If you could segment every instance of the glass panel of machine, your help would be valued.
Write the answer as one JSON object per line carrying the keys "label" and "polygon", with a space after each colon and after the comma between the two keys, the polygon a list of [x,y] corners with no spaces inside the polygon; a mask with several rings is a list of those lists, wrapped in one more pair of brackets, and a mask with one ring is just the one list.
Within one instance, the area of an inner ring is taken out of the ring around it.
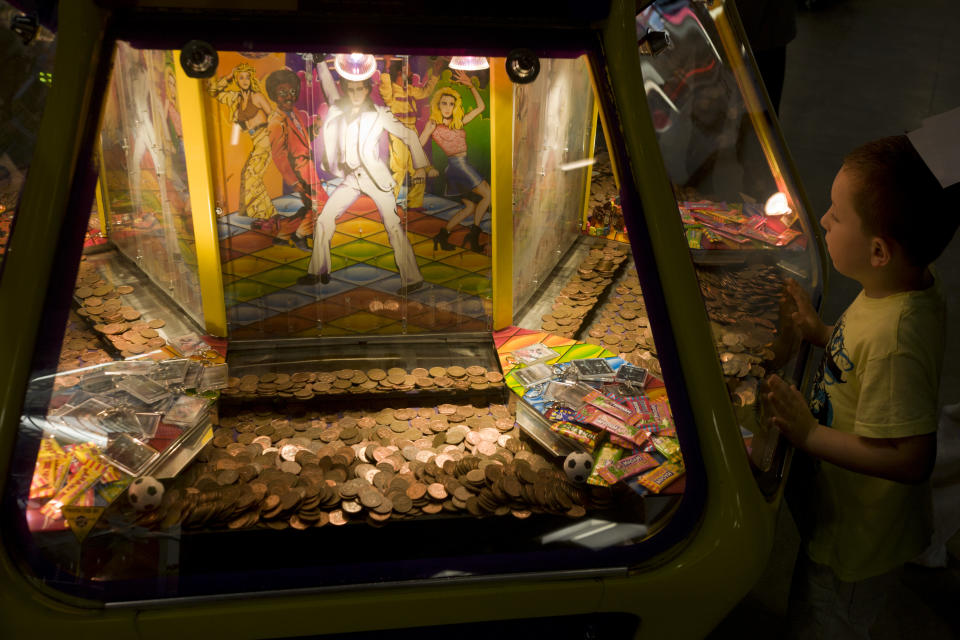
{"label": "glass panel of machine", "polygon": [[[209,248],[194,236],[183,153],[191,154],[188,115],[177,110],[173,53],[120,46],[101,136],[110,248],[94,242],[80,265],[57,372],[35,372],[22,421],[20,449],[37,452],[31,472],[7,484],[23,506],[39,565],[57,567],[56,586],[68,592],[109,601],[279,588],[312,587],[462,575],[617,566],[620,551],[652,537],[678,508],[685,490],[685,468],[605,145],[597,130],[593,92],[584,59],[544,60],[538,82],[519,88],[503,78],[503,60],[352,53],[221,53],[215,75],[192,86],[202,91],[218,234]],[[217,255],[210,268],[222,276],[222,290],[208,299],[196,283],[196,256]],[[496,277],[491,266],[497,234],[513,235],[512,268]],[[498,183],[490,166],[498,148],[514,154],[513,178]],[[193,324],[216,307],[227,316],[225,336]],[[251,550],[240,564],[223,549]],[[510,136],[493,124],[513,122]],[[509,190],[499,201],[493,185]]]}
{"label": "glass panel of machine", "polygon": [[114,71],[105,103],[103,124],[100,135],[101,163],[100,187],[103,193],[110,239],[120,252],[198,323],[203,321],[196,251],[186,170],[181,119],[178,106],[173,52],[136,50],[121,42],[116,53]]}
{"label": "glass panel of machine", "polygon": [[799,191],[790,174],[785,152],[758,80],[741,55],[744,45],[733,25],[735,20],[725,2],[656,2],[636,16],[645,94],[667,172],[672,181],[684,230],[716,341],[717,351],[734,406],[750,446],[753,460],[763,471],[772,468],[778,435],[768,431],[758,411],[758,387],[765,375],[776,371],[799,382],[803,364],[797,357],[798,341],[790,321],[792,299],[785,295],[785,280],[794,278],[816,298],[823,288],[812,226]]}

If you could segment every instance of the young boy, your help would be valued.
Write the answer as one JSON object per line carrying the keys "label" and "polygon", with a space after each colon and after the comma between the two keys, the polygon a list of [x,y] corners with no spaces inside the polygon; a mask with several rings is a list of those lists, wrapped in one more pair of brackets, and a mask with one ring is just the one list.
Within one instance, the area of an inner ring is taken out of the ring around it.
{"label": "young boy", "polygon": [[837,271],[859,282],[863,289],[832,329],[819,320],[805,292],[793,281],[787,286],[799,309],[792,318],[805,339],[826,349],[809,406],[798,390],[775,375],[768,380],[771,421],[787,439],[819,461],[810,490],[814,492],[814,521],[795,574],[790,613],[791,632],[804,638],[867,637],[900,566],[925,549],[931,532],[929,477],[935,460],[938,390],[945,339],[945,305],[929,265],[942,253],[960,222],[960,213],[948,209],[947,195],[904,135],[868,143],[848,154],[832,185],[832,205],[822,219],[828,251]]}

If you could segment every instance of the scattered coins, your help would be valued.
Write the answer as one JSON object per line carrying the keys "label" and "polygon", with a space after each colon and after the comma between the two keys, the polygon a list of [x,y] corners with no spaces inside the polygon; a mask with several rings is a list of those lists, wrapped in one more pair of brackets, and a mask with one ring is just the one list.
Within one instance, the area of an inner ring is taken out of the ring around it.
{"label": "scattered coins", "polygon": [[[591,510],[611,505],[613,489],[571,484],[561,468],[528,448],[507,405],[444,404],[438,407],[401,407],[328,414],[313,412],[293,416],[247,405],[235,412],[222,414],[213,439],[166,491],[161,508],[138,519],[143,526],[241,529],[257,527],[302,529],[362,522],[378,526],[392,519],[404,519],[442,514],[527,517],[538,512],[582,517]],[[242,437],[254,433],[263,434],[250,439]]]}
{"label": "scattered coins", "polygon": [[295,398],[303,400],[332,395],[450,390],[448,391],[481,391],[494,387],[503,387],[503,375],[498,371],[491,371],[479,365],[464,366],[455,365],[448,367],[415,368],[410,371],[400,367],[394,367],[387,370],[376,368],[365,370],[345,369],[329,372],[299,372],[292,374],[271,372],[230,378],[222,394],[240,399],[263,398]]}
{"label": "scattered coins", "polygon": [[131,306],[123,304],[119,296],[134,293],[134,288],[128,284],[115,287],[103,279],[95,267],[86,262],[81,262],[74,293],[78,304],[77,315],[85,318],[92,325],[93,329],[103,335],[124,358],[162,348],[167,343],[155,330],[165,325],[162,319],[143,320],[141,312]]}

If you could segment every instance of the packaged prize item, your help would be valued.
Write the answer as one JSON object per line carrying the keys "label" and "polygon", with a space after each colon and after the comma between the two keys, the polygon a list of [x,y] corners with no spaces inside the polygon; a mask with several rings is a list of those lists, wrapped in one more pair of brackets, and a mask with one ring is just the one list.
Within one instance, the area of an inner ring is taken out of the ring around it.
{"label": "packaged prize item", "polygon": [[197,387],[204,368],[202,363],[198,361],[189,361],[189,365],[182,386],[186,389],[196,389]]}
{"label": "packaged prize item", "polygon": [[201,393],[207,391],[225,388],[228,386],[228,366],[225,362],[218,364],[211,364],[203,367],[201,374],[197,383],[197,390]]}
{"label": "packaged prize item", "polygon": [[581,382],[577,382],[573,384],[566,384],[554,389],[554,395],[557,401],[561,402],[565,405],[571,407],[576,410],[582,409],[587,403],[585,398],[596,391],[588,385]]}
{"label": "packaged prize item", "polygon": [[511,353],[512,357],[518,362],[528,366],[538,363],[544,363],[558,357],[557,353],[542,343],[537,343],[515,350]]}
{"label": "packaged prize item", "polygon": [[71,473],[63,487],[58,490],[52,499],[41,508],[41,513],[48,517],[55,518],[60,516],[60,509],[64,506],[74,504],[83,494],[97,483],[108,466],[98,459],[91,457],[81,464]]}
{"label": "packaged prize item", "polygon": [[652,493],[660,493],[663,489],[683,475],[686,472],[682,465],[670,462],[668,462],[648,471],[637,479],[637,483],[648,490]]}
{"label": "packaged prize item", "polygon": [[619,481],[636,475],[659,465],[658,460],[648,453],[641,452],[621,459],[602,468],[598,468],[598,472],[608,483],[613,484]]}
{"label": "packaged prize item", "polygon": [[117,383],[117,387],[125,391],[148,405],[152,404],[169,396],[170,392],[162,385],[148,378],[141,376],[126,376]]}
{"label": "packaged prize item", "polygon": [[187,428],[191,427],[196,424],[206,415],[210,403],[209,399],[194,396],[180,395],[173,404],[167,411],[164,417],[164,421],[169,423]]}
{"label": "packaged prize item", "polygon": [[598,474],[598,469],[609,465],[621,459],[623,455],[623,449],[609,444],[604,444],[597,451],[594,458],[594,468],[586,482],[596,486],[609,486],[609,483]]}
{"label": "packaged prize item", "polygon": [[511,374],[527,389],[549,380],[553,377],[553,370],[548,366],[540,363],[520,369],[515,369]]}
{"label": "packaged prize item", "polygon": [[102,455],[103,459],[132,476],[138,476],[144,471],[147,465],[155,459],[158,453],[155,449],[125,434],[109,438],[108,444]]}
{"label": "packaged prize item", "polygon": [[138,412],[135,415],[140,425],[144,440],[145,439],[149,439],[154,437],[156,433],[163,414],[159,412]]}
{"label": "packaged prize item", "polygon": [[583,398],[585,402],[624,422],[628,425],[633,425],[640,419],[640,415],[633,413],[630,408],[619,403],[599,391],[595,390]]}
{"label": "packaged prize item", "polygon": [[679,444],[675,439],[660,435],[651,435],[650,440],[659,453],[672,462],[682,462],[682,456]]}
{"label": "packaged prize item", "polygon": [[51,497],[55,491],[58,479],[58,468],[68,462],[70,457],[53,437],[47,436],[41,440],[34,472],[29,493],[31,499]]}
{"label": "packaged prize item", "polygon": [[604,430],[615,436],[631,441],[637,445],[643,443],[647,436],[645,432],[634,427],[630,426],[593,406],[588,405],[578,411],[577,418],[577,422],[587,424]]}
{"label": "packaged prize item", "polygon": [[646,369],[625,362],[617,371],[614,379],[616,382],[628,384],[642,390],[645,386],[648,374]]}
{"label": "packaged prize item", "polygon": [[181,358],[162,361],[157,365],[157,371],[152,377],[157,381],[168,386],[179,386],[183,384],[190,366],[190,360]]}
{"label": "packaged prize item", "polygon": [[550,429],[555,432],[582,444],[588,451],[593,452],[602,439],[603,432],[592,431],[578,425],[568,422],[555,422],[550,424]]}
{"label": "packaged prize item", "polygon": [[592,358],[590,359],[574,360],[570,363],[577,372],[579,379],[593,381],[613,381],[616,374],[605,358]]}
{"label": "packaged prize item", "polygon": [[544,416],[549,420],[555,422],[569,422],[575,420],[576,414],[576,410],[561,404],[554,404],[544,412]]}

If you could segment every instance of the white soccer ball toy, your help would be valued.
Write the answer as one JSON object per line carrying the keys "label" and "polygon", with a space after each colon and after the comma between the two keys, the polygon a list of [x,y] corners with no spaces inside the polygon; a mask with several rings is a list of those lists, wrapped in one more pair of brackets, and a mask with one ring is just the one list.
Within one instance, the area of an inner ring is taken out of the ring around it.
{"label": "white soccer ball toy", "polygon": [[144,476],[133,481],[128,490],[128,500],[137,511],[152,511],[156,509],[160,506],[164,492],[164,487],[159,481],[152,477]]}
{"label": "white soccer ball toy", "polygon": [[589,476],[593,469],[593,460],[590,454],[582,452],[573,452],[566,457],[564,463],[564,470],[569,480],[576,483],[584,483]]}

